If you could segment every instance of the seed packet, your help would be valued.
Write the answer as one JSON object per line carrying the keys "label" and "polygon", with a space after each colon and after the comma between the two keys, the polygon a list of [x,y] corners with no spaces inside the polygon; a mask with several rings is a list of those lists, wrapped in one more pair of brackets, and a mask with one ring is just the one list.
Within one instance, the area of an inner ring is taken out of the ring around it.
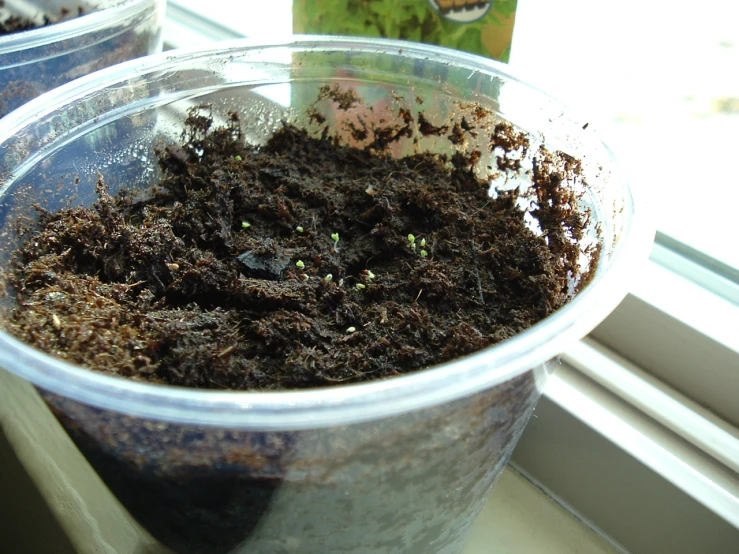
{"label": "seed packet", "polygon": [[518,0],[293,0],[293,31],[299,34],[345,35],[396,38],[454,48],[508,62],[516,10]]}

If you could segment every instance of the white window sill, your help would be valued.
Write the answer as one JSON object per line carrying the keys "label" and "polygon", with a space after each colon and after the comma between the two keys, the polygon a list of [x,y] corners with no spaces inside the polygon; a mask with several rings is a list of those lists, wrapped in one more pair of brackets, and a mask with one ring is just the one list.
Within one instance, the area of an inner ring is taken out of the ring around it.
{"label": "white window sill", "polygon": [[489,500],[473,528],[467,546],[461,554],[516,554],[527,553],[570,554],[579,552],[591,554],[618,554],[620,550],[586,523],[578,519],[546,493],[536,486],[514,468],[508,467],[504,471],[493,491]]}
{"label": "white window sill", "polygon": [[[721,456],[739,448],[736,431],[700,409],[691,411],[692,403],[679,404],[679,410],[660,410],[661,422],[631,404],[652,404],[651,409],[668,406],[680,396],[659,381],[642,377],[620,358],[586,339],[564,356],[562,364],[548,383],[545,394],[513,455],[512,464],[543,487],[549,494],[622,547],[624,551],[642,554],[692,554],[698,552],[734,552],[739,541],[739,474],[700,447],[710,445]],[[695,438],[697,429],[704,434],[694,444],[683,437]],[[723,461],[737,461],[726,456]],[[585,374],[594,376],[600,383]]]}
{"label": "white window sill", "polygon": [[669,256],[675,258],[675,254],[658,245],[653,254],[653,261],[646,265],[634,284],[632,292],[624,301],[590,336],[627,358],[631,362],[712,411],[734,427],[739,429],[739,404],[736,393],[739,389],[739,335],[736,331],[736,323],[739,319],[739,305],[736,298],[739,293],[739,285],[686,260],[664,260]]}

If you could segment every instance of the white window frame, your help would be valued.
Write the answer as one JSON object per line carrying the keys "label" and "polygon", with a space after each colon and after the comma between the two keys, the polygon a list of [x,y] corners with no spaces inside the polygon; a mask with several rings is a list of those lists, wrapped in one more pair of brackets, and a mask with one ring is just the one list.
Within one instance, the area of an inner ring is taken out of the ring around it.
{"label": "white window frame", "polygon": [[738,284],[657,243],[655,247],[651,262],[631,293],[611,315],[590,336],[617,352],[634,364],[670,385],[699,404],[709,409],[735,427],[739,427],[739,403],[736,398],[739,387],[739,301],[735,302],[739,292]]}

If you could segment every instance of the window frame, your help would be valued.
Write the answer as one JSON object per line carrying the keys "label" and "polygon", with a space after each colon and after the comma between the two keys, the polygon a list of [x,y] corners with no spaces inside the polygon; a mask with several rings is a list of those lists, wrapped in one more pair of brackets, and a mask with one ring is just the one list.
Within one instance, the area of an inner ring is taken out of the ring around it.
{"label": "window frame", "polygon": [[[739,307],[731,299],[739,287],[721,275],[709,273],[710,268],[700,266],[657,243],[651,261],[645,266],[644,275],[635,285],[632,291],[607,319],[591,332],[590,337],[619,354],[637,367],[668,384],[696,403],[711,411],[734,427],[739,427],[739,404],[736,400],[736,392],[739,388],[739,335],[734,331],[739,317]],[[669,265],[659,263],[667,258]]]}

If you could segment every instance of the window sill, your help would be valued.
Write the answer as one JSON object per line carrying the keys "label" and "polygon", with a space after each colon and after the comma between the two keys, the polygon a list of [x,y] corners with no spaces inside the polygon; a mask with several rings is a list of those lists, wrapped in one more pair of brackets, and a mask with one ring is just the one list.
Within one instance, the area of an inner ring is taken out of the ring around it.
{"label": "window sill", "polygon": [[[629,366],[603,348],[585,340],[563,357],[563,362],[549,381],[544,395],[512,458],[512,465],[542,487],[550,495],[629,552],[640,554],[714,552],[731,552],[739,542],[739,474],[664,425],[683,431],[681,421],[656,420],[607,388],[623,392],[623,385],[631,386],[627,399],[666,404],[675,400],[674,392],[661,383],[631,374]],[[707,430],[719,437],[727,448],[737,449],[736,431],[699,411],[691,411],[687,404],[672,414],[694,429]],[[587,376],[583,370],[601,380],[606,387]]]}
{"label": "window sill", "polygon": [[732,299],[739,291],[738,285],[715,274],[710,274],[687,259],[665,260],[666,256],[677,257],[657,244],[653,253],[651,263],[645,264],[643,274],[636,280],[632,291],[607,319],[591,333],[591,337],[621,355],[630,362],[706,408],[735,428],[739,428],[739,405],[736,401],[736,392],[739,388],[739,337],[733,324],[739,317],[739,308]]}

